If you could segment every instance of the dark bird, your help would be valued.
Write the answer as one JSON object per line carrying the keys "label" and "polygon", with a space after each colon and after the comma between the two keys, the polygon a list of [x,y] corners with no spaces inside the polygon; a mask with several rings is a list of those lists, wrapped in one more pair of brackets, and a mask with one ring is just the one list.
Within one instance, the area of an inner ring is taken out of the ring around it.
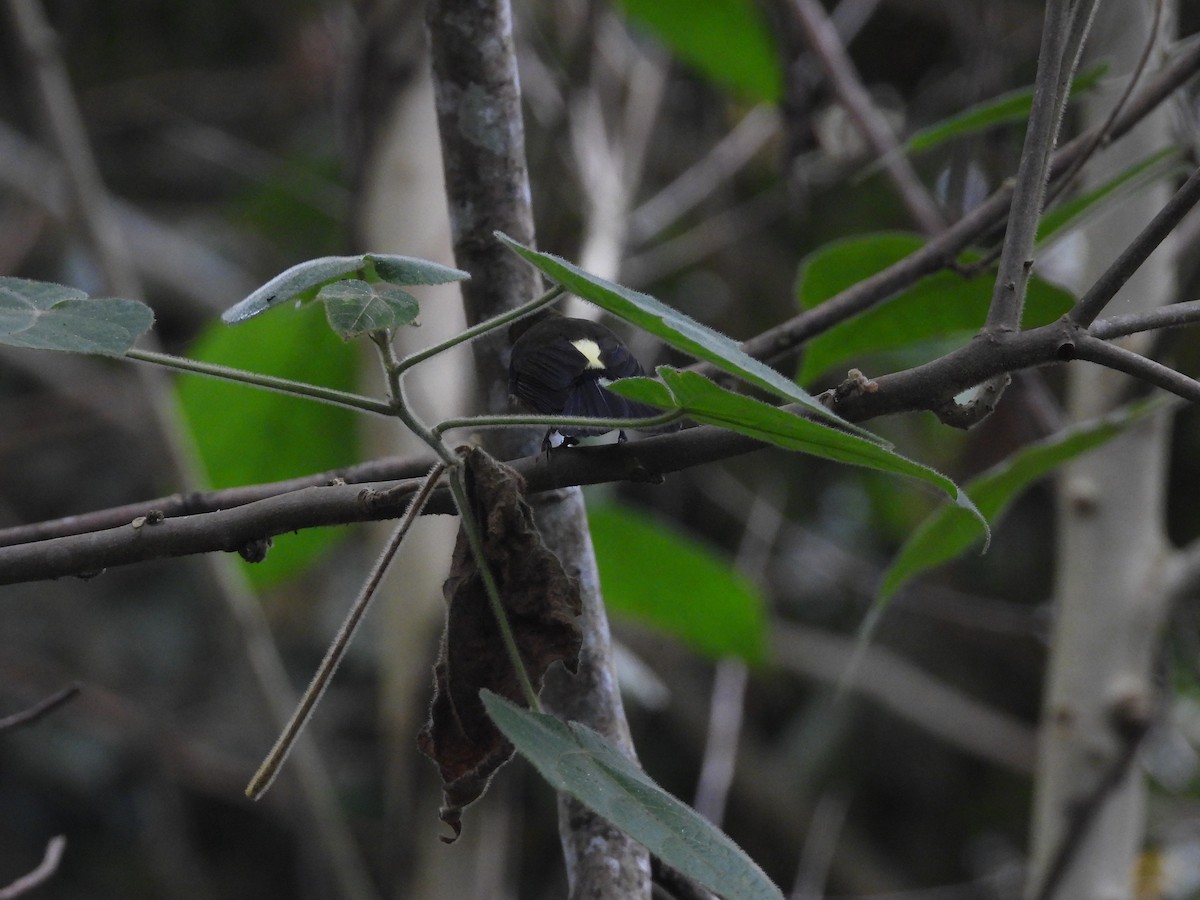
{"label": "dark bird", "polygon": [[[592,321],[549,313],[518,322],[509,332],[514,338],[509,371],[509,393],[524,407],[540,414],[602,418],[641,418],[659,415],[662,410],[624,398],[607,390],[605,385],[621,378],[644,375],[644,371],[627,347],[608,328]],[[606,433],[609,428],[563,427],[550,430],[543,441],[543,449],[578,443],[578,438]],[[625,441],[625,433],[621,431],[617,440]]]}

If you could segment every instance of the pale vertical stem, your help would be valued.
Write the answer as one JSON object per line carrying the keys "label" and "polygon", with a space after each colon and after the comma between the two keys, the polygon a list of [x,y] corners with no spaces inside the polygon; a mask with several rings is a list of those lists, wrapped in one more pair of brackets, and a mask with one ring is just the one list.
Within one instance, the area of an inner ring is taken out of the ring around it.
{"label": "pale vertical stem", "polygon": [[[1028,895],[1035,897],[1117,897],[1133,895],[1132,877],[1145,834],[1145,785],[1134,759],[1141,730],[1156,704],[1153,672],[1167,600],[1162,584],[1167,546],[1163,532],[1169,419],[1152,416],[1107,446],[1074,462],[1061,473],[1058,486],[1059,526],[1055,624],[1043,705],[1041,737],[1036,776]],[[1165,183],[1141,194],[1087,229],[1089,276],[1093,280],[1167,201],[1170,189]],[[1145,43],[1148,17],[1140,4],[1110,4],[1101,8],[1094,37],[1118,75],[1128,70]],[[1151,256],[1117,295],[1121,311],[1146,310],[1175,299],[1174,253],[1169,245]],[[1074,420],[1105,413],[1122,397],[1129,381],[1121,374],[1088,366],[1069,371],[1068,412]],[[1098,159],[1088,177],[1098,183],[1169,140],[1171,113],[1164,108]],[[1126,340],[1130,349],[1145,345],[1145,334]],[[1105,109],[1087,108],[1086,115],[1102,120]]]}

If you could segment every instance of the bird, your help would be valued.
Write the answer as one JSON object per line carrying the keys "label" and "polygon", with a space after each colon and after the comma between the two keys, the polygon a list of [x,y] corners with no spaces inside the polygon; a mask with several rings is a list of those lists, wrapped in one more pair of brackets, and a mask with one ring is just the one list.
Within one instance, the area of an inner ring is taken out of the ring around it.
{"label": "bird", "polygon": [[[520,405],[538,414],[602,418],[644,418],[661,414],[662,410],[620,396],[606,389],[606,385],[618,379],[644,375],[644,370],[632,353],[610,329],[590,320],[563,316],[552,310],[518,321],[508,332],[513,340],[509,368],[509,393]],[[579,437],[601,435],[613,429],[603,427],[564,426],[549,429],[541,445],[547,454],[552,447],[577,445]],[[627,440],[622,429],[618,436],[618,443]]]}

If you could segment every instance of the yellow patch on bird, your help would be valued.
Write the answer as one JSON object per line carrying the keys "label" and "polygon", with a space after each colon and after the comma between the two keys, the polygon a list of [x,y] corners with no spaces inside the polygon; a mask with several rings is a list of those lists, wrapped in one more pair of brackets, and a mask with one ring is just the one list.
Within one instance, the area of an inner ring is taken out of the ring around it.
{"label": "yellow patch on bird", "polygon": [[584,356],[587,361],[586,368],[603,370],[605,366],[600,357],[601,351],[599,345],[593,340],[587,338],[583,338],[571,342],[572,346]]}

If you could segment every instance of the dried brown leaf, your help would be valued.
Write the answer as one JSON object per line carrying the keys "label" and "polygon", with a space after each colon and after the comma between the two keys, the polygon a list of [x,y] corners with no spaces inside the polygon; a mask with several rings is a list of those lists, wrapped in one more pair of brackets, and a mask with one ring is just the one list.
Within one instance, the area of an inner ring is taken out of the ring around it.
{"label": "dried brown leaf", "polygon": [[[435,689],[428,721],[418,737],[418,747],[438,764],[445,788],[441,817],[455,833],[444,840],[451,843],[461,831],[461,809],[482,795],[495,771],[512,756],[513,748],[487,716],[478,692],[484,687],[525,707],[519,680],[504,649],[503,641],[465,532],[460,528],[450,572],[443,589],[447,605],[446,627],[435,671]],[[495,580],[525,667],[535,688],[540,688],[544,672],[558,660],[574,672],[582,638],[577,619],[582,609],[577,582],[567,575],[557,557],[546,547],[534,525],[532,511],[523,499],[524,482],[515,471],[476,448],[460,448],[471,506],[483,534],[484,555]]]}

